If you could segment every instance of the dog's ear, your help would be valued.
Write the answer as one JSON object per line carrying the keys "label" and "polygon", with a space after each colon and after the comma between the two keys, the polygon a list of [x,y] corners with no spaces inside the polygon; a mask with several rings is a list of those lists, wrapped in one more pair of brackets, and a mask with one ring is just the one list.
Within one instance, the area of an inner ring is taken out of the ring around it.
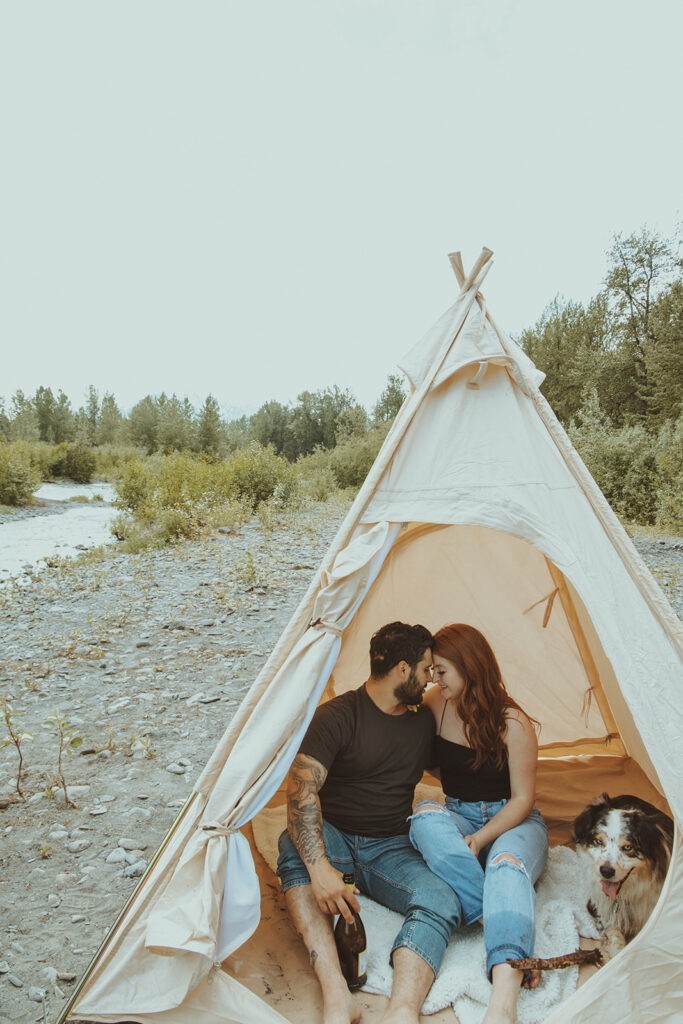
{"label": "dog's ear", "polygon": [[578,843],[585,844],[589,837],[592,830],[594,816],[592,806],[588,806],[575,820],[573,826],[574,838]]}
{"label": "dog's ear", "polygon": [[581,844],[587,844],[596,825],[609,799],[608,794],[604,794],[590,803],[580,815],[575,819],[573,827],[575,840]]}

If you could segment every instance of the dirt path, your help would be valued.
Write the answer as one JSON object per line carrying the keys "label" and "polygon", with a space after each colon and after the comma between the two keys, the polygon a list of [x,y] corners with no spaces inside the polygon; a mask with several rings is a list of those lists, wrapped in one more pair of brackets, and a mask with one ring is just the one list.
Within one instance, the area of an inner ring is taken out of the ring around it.
{"label": "dirt path", "polygon": [[[34,737],[24,744],[26,803],[6,803],[13,792],[17,760],[13,747],[0,753],[0,1022],[53,1021],[184,802],[200,770],[291,615],[337,529],[345,508],[331,504],[286,517],[278,527],[267,531],[255,519],[236,534],[221,533],[177,549],[127,556],[27,576],[0,610],[3,661],[0,665],[0,695],[25,713],[16,722]],[[635,540],[680,614],[683,610],[683,540],[645,535]],[[41,725],[58,708],[83,741],[77,752],[65,759],[64,770],[76,808],[66,805],[57,781],[57,741]]]}

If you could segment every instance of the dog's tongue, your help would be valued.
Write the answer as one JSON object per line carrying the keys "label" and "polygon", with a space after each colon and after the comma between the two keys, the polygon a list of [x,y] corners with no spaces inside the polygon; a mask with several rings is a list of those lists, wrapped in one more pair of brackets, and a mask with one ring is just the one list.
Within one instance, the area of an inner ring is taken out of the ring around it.
{"label": "dog's tongue", "polygon": [[604,893],[612,900],[616,900],[619,888],[619,883],[610,881],[603,879],[601,882],[601,886]]}

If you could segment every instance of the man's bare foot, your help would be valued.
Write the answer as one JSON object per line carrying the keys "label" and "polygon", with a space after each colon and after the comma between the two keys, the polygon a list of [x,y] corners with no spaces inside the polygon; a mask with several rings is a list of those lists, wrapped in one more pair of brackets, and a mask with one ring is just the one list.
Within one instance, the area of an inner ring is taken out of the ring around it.
{"label": "man's bare foot", "polygon": [[380,1024],[419,1024],[419,1015],[412,1009],[408,1007],[397,1007],[393,1010],[388,1006],[386,1013],[381,1019]]}
{"label": "man's bare foot", "polygon": [[358,1024],[360,1017],[360,1008],[353,999],[351,993],[347,991],[348,992],[331,995],[323,1000],[323,1024]]}

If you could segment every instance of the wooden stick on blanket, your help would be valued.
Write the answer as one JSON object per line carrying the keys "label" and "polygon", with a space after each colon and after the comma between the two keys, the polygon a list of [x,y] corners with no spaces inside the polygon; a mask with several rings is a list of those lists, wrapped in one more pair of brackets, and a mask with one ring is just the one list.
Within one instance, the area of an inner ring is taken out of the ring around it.
{"label": "wooden stick on blanket", "polygon": [[599,967],[603,965],[603,959],[599,947],[591,950],[585,950],[579,949],[574,952],[550,958],[539,958],[507,959],[508,965],[516,969],[525,970],[554,970],[581,964],[593,964]]}

